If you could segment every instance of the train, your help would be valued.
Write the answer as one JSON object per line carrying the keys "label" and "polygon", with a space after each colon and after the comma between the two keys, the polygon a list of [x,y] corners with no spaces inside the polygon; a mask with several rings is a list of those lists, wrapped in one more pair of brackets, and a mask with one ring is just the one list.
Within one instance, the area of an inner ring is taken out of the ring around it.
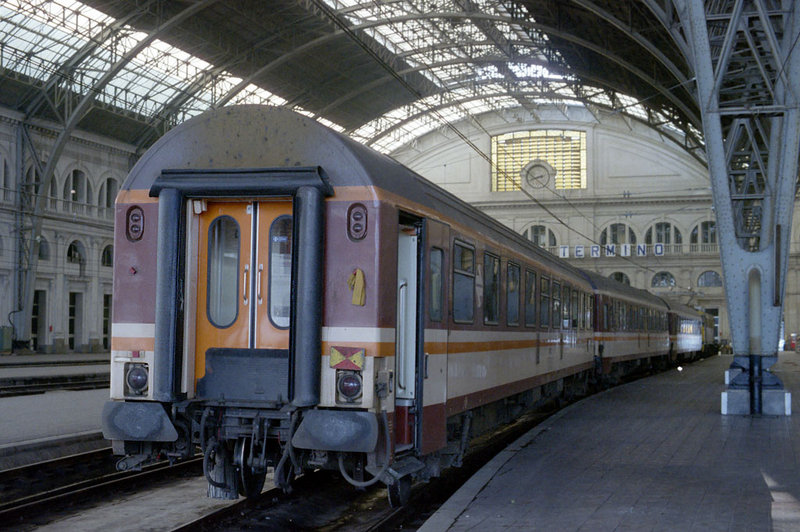
{"label": "train", "polygon": [[704,354],[703,314],[568,264],[405,167],[306,116],[283,108],[242,104],[203,113],[172,129],[146,151],[128,175],[116,198],[110,398],[103,407],[103,435],[111,441],[119,470],[132,470],[156,459],[185,460],[201,451],[209,496],[227,499],[260,494],[269,469],[276,485],[290,491],[293,478],[308,469],[335,469],[354,487],[385,484],[391,505],[404,505],[413,481],[429,479],[460,463],[472,437],[518,417],[526,408],[575,388]]}

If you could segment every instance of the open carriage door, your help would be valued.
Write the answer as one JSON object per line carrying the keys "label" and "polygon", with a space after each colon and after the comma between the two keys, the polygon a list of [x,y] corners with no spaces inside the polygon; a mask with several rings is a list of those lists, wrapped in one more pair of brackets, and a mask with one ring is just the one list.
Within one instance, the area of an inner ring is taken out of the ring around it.
{"label": "open carriage door", "polygon": [[[198,380],[198,395],[209,398],[286,401],[288,397],[289,344],[292,228],[292,198],[282,198],[263,201],[231,201],[193,200],[193,213],[198,219],[198,251],[196,309],[195,370]],[[241,374],[248,375],[246,381],[235,382]],[[270,375],[269,386],[263,380]],[[211,368],[215,375],[206,375]]]}
{"label": "open carriage door", "polygon": [[395,452],[401,452],[416,446],[419,431],[419,420],[421,391],[418,387],[419,345],[419,303],[420,299],[419,266],[422,224],[420,220],[401,214],[398,233],[397,288],[396,298],[397,312],[395,371],[396,379],[395,402]]}
{"label": "open carriage door", "polygon": [[446,446],[446,431],[447,329],[448,290],[447,286],[449,226],[433,220],[418,218],[401,213],[398,234],[397,315],[395,372],[396,378],[394,427],[395,431],[395,452],[401,452],[413,448],[425,455]]}

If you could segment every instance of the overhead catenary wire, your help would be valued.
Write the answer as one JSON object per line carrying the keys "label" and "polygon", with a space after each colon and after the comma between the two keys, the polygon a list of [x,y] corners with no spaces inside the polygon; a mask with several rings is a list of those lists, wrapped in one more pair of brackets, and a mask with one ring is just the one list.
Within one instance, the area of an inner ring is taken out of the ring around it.
{"label": "overhead catenary wire", "polygon": [[[335,11],[322,0],[312,0],[316,8],[323,14],[405,89],[417,99],[417,103],[427,108],[428,113],[436,118],[439,123],[452,132],[466,145],[512,183],[536,205],[569,231],[596,245],[601,245],[593,238],[567,223],[564,219],[543,203],[523,187],[517,178],[494,164],[490,155],[486,153],[430,103],[426,101],[424,95],[405,80],[401,75],[361,38],[355,32],[346,22],[341,19]],[[619,257],[639,268],[658,274],[656,270],[629,257]],[[583,217],[587,219],[596,230],[598,229],[595,223],[575,206],[565,197],[553,192],[565,201]],[[483,132],[489,136],[489,133],[478,120],[472,119],[472,123]],[[472,118],[469,113],[464,113],[468,118]]]}

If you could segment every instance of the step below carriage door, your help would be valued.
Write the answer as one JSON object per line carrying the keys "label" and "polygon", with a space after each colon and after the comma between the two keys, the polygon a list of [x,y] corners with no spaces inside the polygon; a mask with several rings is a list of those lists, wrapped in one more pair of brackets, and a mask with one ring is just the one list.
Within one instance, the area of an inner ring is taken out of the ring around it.
{"label": "step below carriage door", "polygon": [[274,201],[195,201],[193,207],[198,229],[196,303],[195,374],[197,379],[197,396],[208,399],[288,401],[289,355],[289,322],[292,238],[292,203],[288,198]]}

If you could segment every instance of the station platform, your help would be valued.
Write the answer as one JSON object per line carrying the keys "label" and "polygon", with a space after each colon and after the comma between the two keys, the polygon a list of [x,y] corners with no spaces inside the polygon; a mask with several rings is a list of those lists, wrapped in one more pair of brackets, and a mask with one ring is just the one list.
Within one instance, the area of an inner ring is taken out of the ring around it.
{"label": "station platform", "polygon": [[[800,530],[800,420],[793,417],[721,416],[720,394],[724,389],[724,373],[732,361],[731,355],[721,355],[605,391],[567,407],[516,441],[481,469],[419,529],[426,532],[474,530],[573,530],[577,531],[634,530]],[[779,362],[772,368],[792,394],[794,416],[800,416],[800,353],[779,353]]]}
{"label": "station platform", "polygon": [[[88,390],[56,390],[43,393],[0,398],[0,469],[6,469],[68,454],[109,446],[108,442],[103,439],[100,431],[102,407],[109,396],[108,387]],[[71,353],[67,354],[38,354],[0,355],[0,383],[52,377],[71,377],[96,374],[108,374],[110,355],[106,353]]]}

